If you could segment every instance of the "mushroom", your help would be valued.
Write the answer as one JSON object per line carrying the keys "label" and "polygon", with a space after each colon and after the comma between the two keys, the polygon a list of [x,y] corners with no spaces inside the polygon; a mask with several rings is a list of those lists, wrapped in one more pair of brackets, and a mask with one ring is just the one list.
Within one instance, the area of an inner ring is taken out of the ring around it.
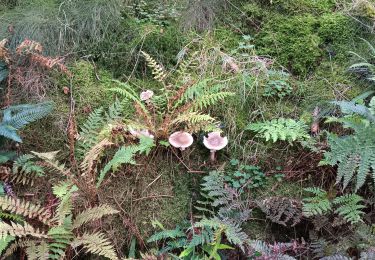
{"label": "mushroom", "polygon": [[208,133],[208,137],[204,137],[204,138],[203,142],[206,148],[210,149],[210,159],[211,161],[215,161],[215,152],[224,148],[228,143],[228,138],[226,137],[221,137],[220,132],[210,132],[212,133]]}
{"label": "mushroom", "polygon": [[179,131],[170,135],[169,139],[168,140],[171,145],[176,148],[178,148],[182,151],[186,149],[187,147],[191,146],[193,142],[193,138],[192,135],[186,132],[180,131]]}
{"label": "mushroom", "polygon": [[154,94],[154,92],[150,90],[148,90],[141,92],[140,97],[140,98],[142,101],[146,101],[146,102],[150,99],[151,99]]}
{"label": "mushroom", "polygon": [[129,130],[130,134],[134,136],[135,137],[140,138],[138,137],[144,136],[154,139],[154,135],[151,134],[149,130],[145,129],[141,130],[135,130],[131,128]]}

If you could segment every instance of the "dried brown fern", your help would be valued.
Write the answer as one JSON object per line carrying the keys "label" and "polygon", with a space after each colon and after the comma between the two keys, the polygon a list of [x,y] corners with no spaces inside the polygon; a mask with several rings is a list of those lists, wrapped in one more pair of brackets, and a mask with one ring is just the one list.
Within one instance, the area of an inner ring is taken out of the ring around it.
{"label": "dried brown fern", "polygon": [[0,224],[0,239],[2,239],[8,235],[16,237],[23,237],[30,236],[38,238],[48,238],[48,236],[43,232],[37,229],[36,229],[26,222],[23,225],[14,223],[12,222],[9,224],[6,223],[1,221]]}
{"label": "dried brown fern", "polygon": [[292,199],[285,197],[271,197],[257,202],[258,207],[265,213],[267,218],[271,220],[272,222],[280,224],[286,226],[294,226],[300,222],[302,218],[302,206],[300,201]]}
{"label": "dried brown fern", "polygon": [[16,198],[14,198],[7,196],[2,196],[4,197],[0,197],[0,208],[5,211],[10,211],[10,212],[15,214],[19,214],[25,217],[30,218],[38,219],[41,222],[47,225],[51,225],[51,216],[49,210],[42,207],[38,205],[32,204],[30,202]]}

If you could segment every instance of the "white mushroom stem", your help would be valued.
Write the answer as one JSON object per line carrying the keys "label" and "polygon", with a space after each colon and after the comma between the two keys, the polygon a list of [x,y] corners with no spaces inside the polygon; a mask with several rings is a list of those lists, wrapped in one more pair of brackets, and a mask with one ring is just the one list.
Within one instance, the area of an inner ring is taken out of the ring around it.
{"label": "white mushroom stem", "polygon": [[216,159],[216,150],[210,150],[210,158],[211,162],[214,162]]}

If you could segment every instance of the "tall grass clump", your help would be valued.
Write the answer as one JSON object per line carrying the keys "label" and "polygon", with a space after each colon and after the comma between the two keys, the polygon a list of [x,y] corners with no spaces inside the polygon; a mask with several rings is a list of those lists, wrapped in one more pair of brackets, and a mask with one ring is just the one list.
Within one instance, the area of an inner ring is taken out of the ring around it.
{"label": "tall grass clump", "polygon": [[121,0],[86,0],[82,1],[76,0],[69,1],[53,0],[26,0],[16,6],[12,9],[8,9],[2,13],[0,11],[0,38],[10,38],[10,43],[11,47],[15,47],[26,38],[39,42],[45,47],[45,52],[49,55],[64,54],[72,51],[89,49],[92,46],[100,42],[114,32],[120,23],[121,19]]}

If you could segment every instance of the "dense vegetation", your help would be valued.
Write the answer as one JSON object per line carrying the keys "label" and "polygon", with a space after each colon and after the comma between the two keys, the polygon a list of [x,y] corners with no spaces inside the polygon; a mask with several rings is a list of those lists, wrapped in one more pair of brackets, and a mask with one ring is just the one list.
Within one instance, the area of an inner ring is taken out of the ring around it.
{"label": "dense vegetation", "polygon": [[91,0],[0,0],[0,259],[310,259],[375,259],[375,2],[370,0]]}

